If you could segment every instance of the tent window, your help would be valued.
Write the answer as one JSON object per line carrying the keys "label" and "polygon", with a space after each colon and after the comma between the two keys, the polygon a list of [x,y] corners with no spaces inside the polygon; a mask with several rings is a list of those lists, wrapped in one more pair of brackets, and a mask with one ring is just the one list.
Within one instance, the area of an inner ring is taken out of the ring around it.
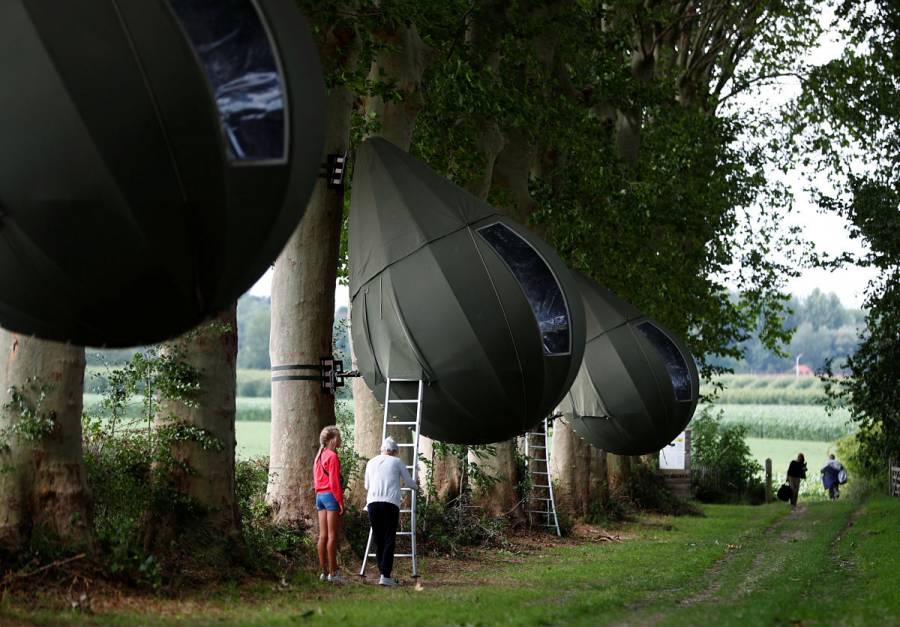
{"label": "tent window", "polygon": [[692,388],[690,372],[687,364],[681,352],[672,340],[657,326],[649,322],[645,322],[635,325],[642,334],[656,349],[663,361],[670,378],[675,393],[676,401],[690,401],[692,397]]}
{"label": "tent window", "polygon": [[549,355],[568,354],[570,350],[569,316],[566,302],[559,284],[546,262],[528,242],[502,223],[497,223],[479,229],[479,233],[508,266],[520,285],[532,309],[542,335],[544,353]]}
{"label": "tent window", "polygon": [[218,109],[229,160],[236,163],[283,162],[287,154],[287,129],[286,92],[272,43],[258,10],[252,0],[171,0],[171,6],[196,54],[209,83]]}

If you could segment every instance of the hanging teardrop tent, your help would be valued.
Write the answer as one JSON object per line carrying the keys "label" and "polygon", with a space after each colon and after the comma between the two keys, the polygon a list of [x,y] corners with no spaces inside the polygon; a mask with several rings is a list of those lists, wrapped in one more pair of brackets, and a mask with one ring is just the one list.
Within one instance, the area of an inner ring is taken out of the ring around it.
{"label": "hanging teardrop tent", "polygon": [[620,455],[636,455],[656,452],[673,440],[685,427],[693,415],[698,400],[699,382],[697,370],[690,352],[674,335],[611,292],[582,275],[573,273],[582,294],[585,309],[587,341],[583,361],[575,381],[559,407],[566,420],[578,435],[597,448]]}
{"label": "hanging teardrop tent", "polygon": [[474,444],[503,441],[538,423],[554,408],[575,377],[584,347],[584,314],[580,296],[567,268],[549,246],[514,222],[382,138],[365,141],[356,155],[349,225],[351,328],[359,371],[379,399],[383,397],[386,378],[424,380],[428,385],[424,394],[421,433],[446,442]]}
{"label": "hanging teardrop tent", "polygon": [[301,218],[321,160],[324,119],[324,88],[317,54],[303,17],[290,0],[86,0],[77,3],[49,0],[8,0],[0,3],[0,184],[0,325],[10,330],[87,345],[127,346],[155,342],[181,333],[233,303],[273,261]]}

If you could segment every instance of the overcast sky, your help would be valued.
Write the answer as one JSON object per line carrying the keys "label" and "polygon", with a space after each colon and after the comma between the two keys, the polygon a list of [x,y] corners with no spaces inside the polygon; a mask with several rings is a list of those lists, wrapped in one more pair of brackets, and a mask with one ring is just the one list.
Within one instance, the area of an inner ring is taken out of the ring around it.
{"label": "overcast sky", "polygon": [[[784,223],[785,228],[791,225],[801,226],[805,238],[814,243],[820,253],[835,255],[845,252],[862,253],[860,245],[848,237],[846,221],[832,214],[819,213],[805,190],[806,176],[798,169],[779,177],[792,188],[795,195],[795,211]],[[863,292],[868,281],[876,275],[873,270],[854,267],[848,267],[832,272],[821,270],[805,270],[800,277],[791,280],[788,284],[788,291],[803,298],[817,288],[823,291],[836,293],[844,305],[850,307],[859,307],[863,300]],[[799,83],[795,80],[786,79],[767,87],[763,92],[751,94],[745,102],[748,107],[759,102],[771,103],[773,108],[785,102],[799,91]],[[824,63],[839,55],[844,46],[833,33],[826,33],[817,49],[811,54],[810,59],[814,64]],[[271,268],[259,280],[250,290],[251,295],[269,296],[271,292]],[[346,287],[338,285],[336,295],[336,307],[347,306],[348,292]],[[823,24],[830,22],[830,15],[823,17]],[[739,100],[737,106],[742,106]]]}

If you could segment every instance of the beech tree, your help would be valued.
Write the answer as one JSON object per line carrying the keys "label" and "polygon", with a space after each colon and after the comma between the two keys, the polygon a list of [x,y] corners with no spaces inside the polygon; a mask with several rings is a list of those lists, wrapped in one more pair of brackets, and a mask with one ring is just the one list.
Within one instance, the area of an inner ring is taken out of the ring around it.
{"label": "beech tree", "polygon": [[[341,190],[329,188],[321,178],[315,186],[303,219],[275,263],[272,287],[272,313],[270,343],[270,358],[272,365],[318,364],[320,358],[332,352],[335,283],[337,272],[344,201]],[[323,427],[335,423],[334,400],[316,381],[285,381],[272,383],[272,420],[270,450],[270,477],[266,499],[274,509],[276,521],[309,526],[316,518],[311,468],[319,446],[319,433]],[[354,13],[359,8],[357,3],[315,2],[304,7],[313,27],[326,76],[327,89],[325,142],[322,160],[323,164],[328,154],[346,155],[350,146],[351,122],[358,90],[355,84],[361,49]]]}
{"label": "beech tree", "polygon": [[191,395],[191,401],[163,399],[156,415],[156,428],[166,435],[159,439],[167,444],[173,462],[166,480],[172,489],[191,503],[191,517],[185,521],[170,515],[157,522],[153,531],[157,542],[166,542],[176,537],[202,535],[208,544],[218,544],[227,550],[242,543],[240,514],[235,493],[235,432],[237,333],[236,306],[232,306],[229,310],[181,337],[168,343],[165,348],[172,359],[184,364],[197,374],[197,395]]}
{"label": "beech tree", "polygon": [[92,549],[92,531],[90,501],[82,455],[81,420],[85,356],[83,347],[48,341],[0,330],[0,425],[2,448],[0,452],[0,551],[13,555],[24,549],[34,537],[57,542],[69,549]]}

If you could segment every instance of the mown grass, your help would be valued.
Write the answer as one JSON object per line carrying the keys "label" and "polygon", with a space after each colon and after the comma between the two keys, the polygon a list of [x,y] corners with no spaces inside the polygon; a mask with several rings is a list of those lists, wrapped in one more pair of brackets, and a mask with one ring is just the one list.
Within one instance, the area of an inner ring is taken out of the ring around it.
{"label": "mown grass", "polygon": [[882,625],[900,624],[900,571],[897,567],[900,539],[895,527],[900,517],[900,499],[874,498],[862,505],[852,501],[812,503],[791,514],[786,506],[705,506],[706,518],[647,517],[612,531],[626,539],[621,542],[578,541],[554,542],[525,554],[508,551],[483,552],[475,561],[422,561],[422,590],[409,585],[392,590],[353,582],[342,588],[317,583],[309,576],[280,584],[233,585],[198,591],[180,591],[176,599],[149,598],[111,602],[99,615],[83,615],[66,611],[30,610],[7,600],[0,607],[0,618],[9,621],[61,624],[213,624],[282,625],[304,622],[319,624],[472,625],[513,624],[547,625],[568,624],[596,625],[613,623],[679,625],[815,624]]}

